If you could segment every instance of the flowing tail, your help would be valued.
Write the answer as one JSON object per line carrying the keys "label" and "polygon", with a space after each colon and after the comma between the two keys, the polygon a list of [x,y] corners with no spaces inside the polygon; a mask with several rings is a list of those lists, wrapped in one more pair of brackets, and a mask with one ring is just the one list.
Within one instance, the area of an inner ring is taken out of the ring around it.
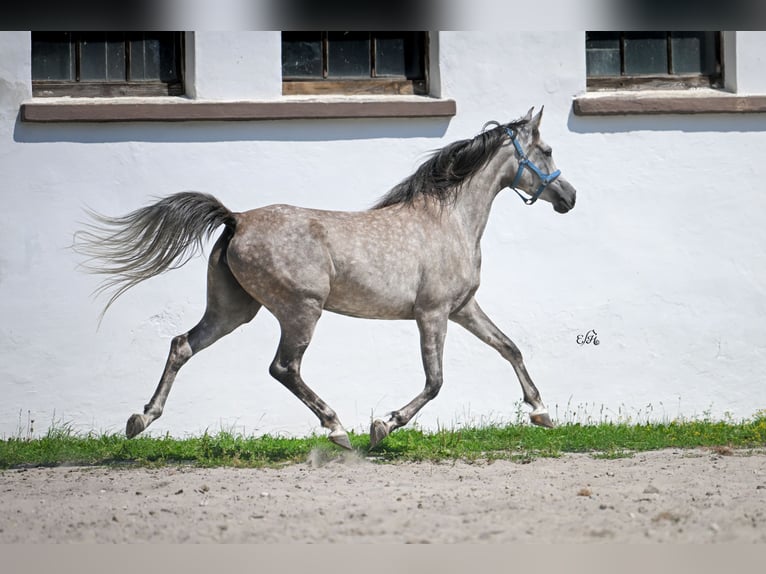
{"label": "flowing tail", "polygon": [[102,313],[102,317],[117,298],[129,289],[141,282],[169,270],[179,268],[200,252],[203,240],[208,238],[221,224],[225,225],[229,233],[233,233],[236,222],[233,213],[211,195],[194,192],[181,192],[162,199],[156,203],[139,209],[121,217],[110,217],[87,211],[96,223],[87,225],[86,229],[75,234],[73,249],[88,258],[81,266],[89,272],[108,276],[96,290],[96,294],[113,291]]}

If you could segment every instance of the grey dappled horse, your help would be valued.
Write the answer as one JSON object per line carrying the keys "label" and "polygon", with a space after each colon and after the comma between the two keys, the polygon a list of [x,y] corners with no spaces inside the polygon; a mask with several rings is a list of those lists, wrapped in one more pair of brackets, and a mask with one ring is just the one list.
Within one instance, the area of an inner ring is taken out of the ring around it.
{"label": "grey dappled horse", "polygon": [[323,310],[356,317],[378,319],[414,319],[418,326],[426,383],[421,393],[385,420],[373,420],[370,432],[371,448],[408,421],[438,393],[443,382],[442,356],[448,320],[456,322],[494,348],[509,362],[517,374],[534,425],[552,426],[547,410],[525,367],[519,349],[484,313],[473,296],[480,285],[480,242],[494,198],[503,188],[512,187],[527,204],[543,199],[561,214],[574,207],[576,191],[555,169],[550,147],[541,140],[539,130],[542,110],[532,118],[532,108],[524,118],[507,124],[489,122],[477,137],[452,143],[440,150],[366,212],[333,212],[277,204],[241,213],[231,212],[212,196],[191,192],[178,193],[122,217],[112,218],[92,214],[99,223],[78,234],[75,247],[91,259],[84,265],[92,271],[110,275],[100,289],[116,289],[106,308],[127,289],[148,278],[181,265],[197,252],[203,239],[223,224],[224,228],[209,257],[206,310],[200,322],[188,332],[174,337],[160,383],[142,414],[132,414],[127,423],[126,436],[135,437],[161,415],[177,372],[192,356],[251,319],[264,306],[278,319],[282,336],[269,372],[317,416],[334,443],[351,449],[348,435],[333,409],[311,390],[301,377],[300,364]]}

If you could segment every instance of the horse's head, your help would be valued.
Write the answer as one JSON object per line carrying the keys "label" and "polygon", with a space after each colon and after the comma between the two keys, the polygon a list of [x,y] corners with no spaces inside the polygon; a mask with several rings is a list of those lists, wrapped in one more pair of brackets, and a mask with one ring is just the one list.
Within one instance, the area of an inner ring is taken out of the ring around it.
{"label": "horse's head", "polygon": [[[524,118],[505,126],[513,159],[510,163],[514,166],[509,174],[510,181],[509,185],[529,206],[539,198],[551,203],[557,212],[566,213],[574,207],[576,196],[576,190],[566,179],[560,176],[560,171],[556,168],[552,155],[552,148],[541,139],[539,128],[543,112],[543,108],[533,117],[533,107]],[[529,197],[522,195],[519,190],[525,192]]]}

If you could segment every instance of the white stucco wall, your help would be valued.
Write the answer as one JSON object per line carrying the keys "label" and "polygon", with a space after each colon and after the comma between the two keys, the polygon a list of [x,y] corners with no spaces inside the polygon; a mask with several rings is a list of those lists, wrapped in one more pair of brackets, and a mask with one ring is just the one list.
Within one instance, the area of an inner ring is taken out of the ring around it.
{"label": "white stucco wall", "polygon": [[[766,308],[766,233],[763,189],[766,117],[759,115],[576,117],[571,113],[572,96],[584,91],[585,62],[583,32],[444,32],[438,38],[438,79],[441,97],[456,99],[458,112],[453,119],[328,120],[218,123],[29,125],[18,120],[19,103],[30,97],[30,34],[0,32],[0,195],[0,436],[12,436],[33,417],[36,431],[46,430],[54,416],[80,430],[121,431],[129,414],[140,411],[153,392],[165,360],[170,338],[194,325],[205,308],[205,258],[139,286],[116,302],[98,329],[98,315],[105,301],[88,297],[99,281],[76,270],[79,258],[67,248],[87,206],[109,214],[123,214],[160,195],[190,189],[213,193],[234,211],[279,202],[331,209],[363,209],[418,166],[430,150],[477,133],[487,120],[510,121],[534,106],[546,105],[542,134],[553,147],[558,166],[579,192],[576,209],[562,217],[545,204],[526,207],[509,191],[497,199],[484,239],[483,282],[477,296],[486,311],[518,344],[545,402],[564,419],[565,410],[610,417],[749,416],[766,405],[766,335],[762,326]],[[180,373],[163,417],[151,427],[153,433],[183,434],[211,430],[303,434],[319,428],[312,414],[267,374],[278,338],[277,322],[263,310],[255,320],[194,358]],[[303,364],[306,381],[335,408],[347,428],[365,431],[370,419],[402,406],[421,390],[423,382],[415,323],[363,321],[325,314]],[[445,349],[445,385],[417,420],[424,427],[514,419],[521,391],[510,367],[498,355],[453,324]],[[279,34],[266,32],[206,33],[194,33],[190,63],[196,98],[230,100],[280,98]],[[766,33],[750,33],[736,38],[736,87],[744,93],[766,93],[759,64],[766,52]],[[577,345],[576,337],[595,328],[601,345]]]}

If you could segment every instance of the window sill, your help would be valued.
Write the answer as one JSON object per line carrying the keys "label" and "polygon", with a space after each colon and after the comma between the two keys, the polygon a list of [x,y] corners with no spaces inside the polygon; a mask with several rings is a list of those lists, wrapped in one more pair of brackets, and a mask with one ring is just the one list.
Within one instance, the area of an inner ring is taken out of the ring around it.
{"label": "window sill", "polygon": [[413,96],[409,97],[335,97],[311,98],[293,97],[270,101],[199,101],[177,98],[46,98],[22,103],[20,111],[20,121],[42,123],[65,122],[169,122],[204,121],[253,121],[311,119],[369,118],[411,118],[452,117],[457,113],[455,100]]}
{"label": "window sill", "polygon": [[676,90],[619,91],[591,92],[574,97],[573,110],[575,115],[584,116],[633,115],[652,114],[709,114],[744,113],[766,113],[766,95],[740,95],[709,89],[692,89],[681,91]]}

